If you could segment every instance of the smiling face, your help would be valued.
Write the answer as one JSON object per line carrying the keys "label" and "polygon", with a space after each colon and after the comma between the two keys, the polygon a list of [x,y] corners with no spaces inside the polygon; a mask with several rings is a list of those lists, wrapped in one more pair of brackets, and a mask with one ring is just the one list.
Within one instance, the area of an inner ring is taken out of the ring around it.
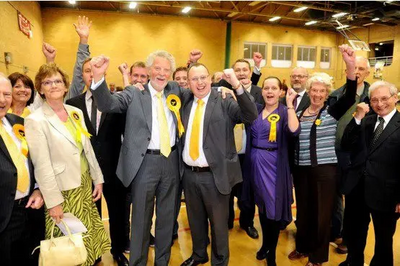
{"label": "smiling face", "polygon": [[202,65],[198,65],[200,66],[195,66],[190,68],[188,75],[189,81],[189,87],[194,95],[195,96],[200,99],[204,98],[205,97],[210,93],[211,89],[211,79],[208,70]]}
{"label": "smiling face", "polygon": [[308,94],[309,92],[310,102],[311,100],[311,105],[319,107],[322,106],[327,99],[329,95],[329,91],[326,85],[323,83],[316,81],[315,81],[311,84]]}
{"label": "smiling face", "polygon": [[178,82],[179,86],[179,87],[184,88],[188,88],[187,71],[183,71],[183,70],[181,71],[177,71],[175,74],[175,81]]}
{"label": "smiling face", "polygon": [[27,85],[23,83],[21,79],[18,79],[14,86],[13,87],[13,93],[12,91],[13,101],[14,103],[21,102],[25,104],[28,102],[32,95],[32,88]]}
{"label": "smiling face", "polygon": [[279,83],[277,79],[273,78],[269,78],[264,81],[264,82],[262,90],[262,95],[267,106],[273,106],[277,104],[282,91],[279,85]]}
{"label": "smiling face", "polygon": [[10,81],[5,78],[1,76],[0,77],[0,119],[2,119],[7,113],[7,112],[11,105],[13,96],[12,95],[12,87]]}
{"label": "smiling face", "polygon": [[165,87],[166,86],[171,75],[171,65],[168,59],[167,59],[163,57],[155,57],[153,64],[148,68],[148,73],[150,78],[150,82],[153,88],[158,91],[162,91]]}
{"label": "smiling face", "polygon": [[391,95],[389,88],[386,86],[381,86],[383,87],[379,87],[372,91],[370,96],[371,100],[370,99],[372,109],[380,116],[383,117],[393,111],[396,106],[398,99],[397,95]]}
{"label": "smiling face", "polygon": [[42,80],[40,89],[39,93],[43,95],[44,95],[46,100],[51,100],[55,101],[59,100],[63,101],[64,96],[67,92],[68,89],[66,87],[62,77],[60,73],[57,72],[57,74],[46,77]]}
{"label": "smiling face", "polygon": [[138,83],[140,83],[143,85],[147,84],[148,80],[148,77],[146,68],[140,67],[133,67],[130,76],[131,80],[131,84],[134,85]]}
{"label": "smiling face", "polygon": [[248,79],[251,77],[251,73],[249,64],[245,62],[236,62],[233,68],[236,76],[237,77],[239,81],[244,79]]}
{"label": "smiling face", "polygon": [[299,67],[292,70],[292,72],[290,76],[291,87],[298,93],[299,93],[305,90],[306,86],[306,84],[308,77],[307,69]]}

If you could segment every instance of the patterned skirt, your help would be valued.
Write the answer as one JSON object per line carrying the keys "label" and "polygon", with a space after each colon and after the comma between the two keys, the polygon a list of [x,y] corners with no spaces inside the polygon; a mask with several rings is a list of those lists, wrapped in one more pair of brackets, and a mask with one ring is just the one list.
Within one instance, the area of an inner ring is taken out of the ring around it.
{"label": "patterned skirt", "polygon": [[[87,260],[82,266],[89,266],[93,265],[95,261],[111,248],[109,238],[105,230],[97,209],[92,197],[92,181],[90,175],[88,168],[81,177],[82,183],[80,187],[66,191],[61,191],[64,198],[62,205],[64,213],[71,213],[81,220],[87,229],[88,231],[82,235],[84,236],[83,240],[88,254]],[[53,221],[46,210],[46,239],[51,239],[51,229]],[[63,234],[56,225],[54,232],[54,236],[57,237],[63,236]]]}

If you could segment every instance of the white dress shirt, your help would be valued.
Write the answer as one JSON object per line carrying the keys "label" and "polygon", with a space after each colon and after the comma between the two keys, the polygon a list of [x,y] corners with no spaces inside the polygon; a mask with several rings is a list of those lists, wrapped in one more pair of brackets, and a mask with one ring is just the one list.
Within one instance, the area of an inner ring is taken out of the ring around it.
{"label": "white dress shirt", "polygon": [[296,112],[298,107],[299,106],[302,99],[306,91],[306,90],[301,91],[303,92],[298,93],[297,100],[295,108]]}
{"label": "white dress shirt", "polygon": [[[8,134],[11,136],[15,144],[17,145],[18,149],[21,149],[21,141],[14,135],[11,124],[8,121],[4,116],[2,119],[2,121],[3,125]],[[29,195],[30,182],[30,178],[29,178],[29,182],[27,191],[25,193],[19,192],[21,191],[16,190],[15,199],[16,200],[23,198]],[[28,177],[31,177],[30,176],[29,164],[28,160],[24,155],[24,160],[28,173]]]}
{"label": "white dress shirt", "polygon": [[204,124],[204,117],[206,108],[210,95],[210,93],[202,99],[204,103],[203,112],[201,115],[201,119],[199,137],[199,157],[195,161],[191,158],[189,154],[190,144],[190,138],[196,109],[198,105],[198,98],[194,97],[193,105],[192,106],[186,131],[185,142],[183,153],[183,160],[186,164],[190,166],[203,167],[208,167],[209,165],[206,159],[203,148]]}
{"label": "white dress shirt", "polygon": [[[86,92],[85,97],[86,106],[89,119],[91,119],[92,107],[93,100],[91,92],[89,88]],[[98,132],[101,116],[101,112],[97,109],[96,127],[96,134],[97,136]]]}

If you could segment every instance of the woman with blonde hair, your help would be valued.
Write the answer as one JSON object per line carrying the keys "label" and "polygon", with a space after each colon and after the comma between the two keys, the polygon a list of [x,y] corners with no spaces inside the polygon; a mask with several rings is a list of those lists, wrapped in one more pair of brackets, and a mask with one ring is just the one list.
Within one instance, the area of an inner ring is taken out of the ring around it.
{"label": "woman with blonde hair", "polygon": [[[100,200],[102,193],[103,177],[94,153],[84,121],[82,112],[77,108],[64,104],[63,100],[68,90],[68,77],[55,63],[49,63],[41,66],[35,78],[36,89],[44,101],[43,105],[25,119],[25,128],[28,145],[35,171],[35,177],[42,192],[47,209],[46,216],[46,238],[50,238],[53,221],[59,223],[65,213],[71,213],[79,219],[88,230],[84,235],[84,243],[88,253],[87,261],[82,265],[93,265],[100,256],[110,249],[110,243],[94,202]],[[53,235],[62,236],[61,232],[57,227]],[[95,185],[92,193],[92,183]]]}

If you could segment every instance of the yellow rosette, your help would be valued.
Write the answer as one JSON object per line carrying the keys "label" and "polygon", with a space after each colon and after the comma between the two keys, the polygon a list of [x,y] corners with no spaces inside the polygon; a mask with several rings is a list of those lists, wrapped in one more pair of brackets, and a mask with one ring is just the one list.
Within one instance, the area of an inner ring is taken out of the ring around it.
{"label": "yellow rosette", "polygon": [[184,131],[184,127],[182,123],[179,111],[181,107],[181,103],[180,99],[177,95],[173,94],[171,94],[166,98],[168,108],[174,113],[177,119],[178,125],[179,138],[180,137],[181,137],[185,130]]}
{"label": "yellow rosette", "polygon": [[276,125],[279,120],[280,120],[280,116],[276,114],[273,114],[268,117],[268,120],[271,124],[269,138],[269,142],[276,142],[276,138],[277,132]]}
{"label": "yellow rosette", "polygon": [[21,142],[21,150],[22,154],[26,157],[28,157],[28,148],[25,136],[25,132],[24,127],[22,124],[15,124],[12,129],[14,134]]}
{"label": "yellow rosette", "polygon": [[321,125],[322,122],[321,119],[316,119],[315,122],[316,127],[317,126]]}
{"label": "yellow rosette", "polygon": [[81,142],[81,134],[83,134],[89,138],[92,136],[92,135],[85,130],[82,126],[81,119],[79,115],[76,111],[72,111],[70,114],[70,115],[72,119],[75,124],[77,131],[77,141],[80,142]]}

